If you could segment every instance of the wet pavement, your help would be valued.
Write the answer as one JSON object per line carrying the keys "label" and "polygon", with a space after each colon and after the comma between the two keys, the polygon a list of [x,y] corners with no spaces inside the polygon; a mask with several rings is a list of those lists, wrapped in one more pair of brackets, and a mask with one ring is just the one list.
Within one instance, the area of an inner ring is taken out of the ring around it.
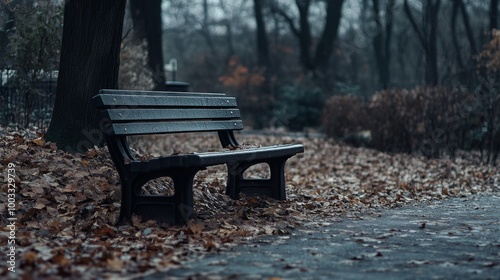
{"label": "wet pavement", "polygon": [[180,267],[148,276],[144,279],[316,279],[500,279],[500,194],[442,200],[400,208],[380,210],[354,218],[345,218],[308,225],[292,231],[290,235],[260,237],[226,251],[211,254],[184,264]]}

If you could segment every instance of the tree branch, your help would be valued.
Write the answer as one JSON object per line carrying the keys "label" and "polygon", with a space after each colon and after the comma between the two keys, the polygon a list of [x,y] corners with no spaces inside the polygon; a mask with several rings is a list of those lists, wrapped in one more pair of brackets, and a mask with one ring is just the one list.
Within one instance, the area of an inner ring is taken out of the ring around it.
{"label": "tree branch", "polygon": [[271,12],[279,15],[287,22],[290,28],[294,35],[300,38],[300,33],[293,20],[287,13],[273,3],[271,6]]}

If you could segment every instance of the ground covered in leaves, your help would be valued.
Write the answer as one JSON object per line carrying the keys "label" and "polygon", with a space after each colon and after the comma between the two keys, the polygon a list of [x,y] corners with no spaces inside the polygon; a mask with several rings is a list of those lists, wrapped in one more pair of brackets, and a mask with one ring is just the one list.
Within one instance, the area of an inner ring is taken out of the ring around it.
{"label": "ground covered in leaves", "polygon": [[[139,218],[134,219],[133,225],[115,227],[120,205],[120,190],[119,179],[105,148],[94,149],[84,154],[68,154],[61,151],[52,143],[45,143],[42,134],[35,131],[15,131],[0,127],[0,178],[2,188],[0,195],[0,243],[2,247],[0,277],[35,279],[64,277],[85,278],[131,277],[145,275],[170,268],[199,255],[227,248],[260,235],[286,235],[295,228],[306,223],[324,221],[340,215],[355,216],[368,209],[399,206],[429,200],[480,193],[500,193],[500,173],[497,167],[478,164],[477,155],[465,153],[454,159],[433,160],[400,154],[390,155],[363,148],[354,148],[319,138],[309,138],[237,135],[245,145],[269,145],[281,143],[304,143],[306,152],[289,159],[286,170],[287,186],[287,201],[280,201],[259,197],[247,197],[234,201],[224,195],[225,170],[223,166],[213,167],[199,173],[195,180],[195,216],[187,227],[159,225],[154,222],[141,223]],[[181,135],[164,138],[135,138],[132,142],[139,156],[146,157],[220,149],[215,135]],[[15,240],[15,274],[8,271],[6,264],[12,227],[7,227],[12,217],[16,217]],[[168,179],[154,181],[143,188],[145,193],[169,193]],[[15,202],[15,212],[9,212],[8,199],[9,186],[8,179],[14,168]],[[269,176],[265,166],[258,166],[247,173],[249,177]]]}

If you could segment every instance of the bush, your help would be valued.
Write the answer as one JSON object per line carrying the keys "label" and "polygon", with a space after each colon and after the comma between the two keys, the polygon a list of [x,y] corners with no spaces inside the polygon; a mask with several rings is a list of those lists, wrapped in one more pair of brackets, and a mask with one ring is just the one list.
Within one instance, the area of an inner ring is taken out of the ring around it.
{"label": "bush", "polygon": [[22,88],[33,88],[35,83],[47,78],[51,71],[57,70],[59,62],[59,57],[62,35],[62,30],[63,10],[60,2],[52,0],[39,1],[36,6],[24,6],[22,5],[10,7],[15,13],[15,27],[9,34],[9,46],[11,62],[10,67],[16,71],[17,87]]}
{"label": "bush", "polygon": [[417,127],[409,123],[408,118],[412,115],[418,118],[414,113],[419,110],[408,98],[409,94],[408,90],[386,90],[375,94],[367,107],[368,113],[372,121],[370,129],[372,133],[372,141],[371,145],[378,150],[393,152],[412,152],[412,140],[410,136],[412,130]]}
{"label": "bush", "polygon": [[369,129],[366,106],[358,97],[352,96],[333,96],[328,99],[323,109],[322,122],[323,129],[327,136],[335,138],[346,138],[355,133]]}
{"label": "bush", "polygon": [[322,119],[325,132],[330,137],[340,138],[350,140],[355,144],[359,144],[359,136],[364,135],[369,135],[371,141],[368,146],[383,151],[390,152],[419,153],[431,157],[438,157],[445,153],[453,155],[458,148],[465,148],[471,140],[471,133],[481,127],[482,123],[478,122],[478,102],[473,95],[467,92],[441,87],[435,87],[429,88],[419,87],[412,90],[393,89],[380,92],[374,95],[367,105],[355,97],[341,96],[332,97],[326,104]]}
{"label": "bush", "polygon": [[310,88],[299,85],[289,85],[280,88],[273,112],[275,126],[282,126],[294,131],[299,131],[306,127],[314,127],[319,125],[323,106],[326,98],[324,92],[318,88]]}
{"label": "bush", "polygon": [[474,111],[470,106],[472,95],[466,92],[453,90],[449,88],[439,87],[428,88],[424,87],[418,87],[412,90],[390,90],[378,93],[372,98],[369,108],[369,113],[375,123],[372,129],[374,147],[383,151],[412,153],[417,151],[429,157],[438,157],[445,152],[454,155],[455,151],[463,145],[469,118],[473,117]]}
{"label": "bush", "polygon": [[486,163],[496,164],[496,160],[500,152],[500,95],[498,90],[500,68],[500,30],[493,30],[491,34],[491,39],[488,43],[484,45],[483,50],[476,56],[476,63],[478,86],[475,91],[476,99],[479,100],[479,106],[482,113],[484,128],[483,133],[479,133],[481,152],[486,149]]}
{"label": "bush", "polygon": [[[18,102],[16,106],[18,116],[24,116],[22,125],[27,126],[31,123],[33,119],[43,120],[50,111],[45,108],[37,112],[36,107],[50,106],[51,95],[55,92],[55,84],[58,74],[59,58],[62,38],[63,16],[63,5],[61,1],[51,0],[41,0],[34,3],[21,3],[17,1],[5,1],[3,9],[8,9],[14,14],[13,27],[5,31],[8,35],[8,43],[6,51],[9,59],[4,59],[2,66],[12,70],[13,76],[9,78],[7,86],[15,89],[16,95],[22,95],[22,102]],[[37,102],[50,103],[42,105]],[[18,118],[17,123],[21,124]]]}

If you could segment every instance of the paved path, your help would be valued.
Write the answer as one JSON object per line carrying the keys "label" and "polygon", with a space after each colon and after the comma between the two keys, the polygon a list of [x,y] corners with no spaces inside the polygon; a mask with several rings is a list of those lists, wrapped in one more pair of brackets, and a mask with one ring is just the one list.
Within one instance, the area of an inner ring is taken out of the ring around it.
{"label": "paved path", "polygon": [[295,231],[290,236],[269,236],[256,239],[228,251],[209,255],[184,265],[183,267],[152,275],[146,279],[269,279],[273,277],[285,279],[500,279],[500,196],[489,195],[458,198],[403,208],[383,210],[356,219],[344,218],[339,221],[326,222],[319,226],[306,226]]}

